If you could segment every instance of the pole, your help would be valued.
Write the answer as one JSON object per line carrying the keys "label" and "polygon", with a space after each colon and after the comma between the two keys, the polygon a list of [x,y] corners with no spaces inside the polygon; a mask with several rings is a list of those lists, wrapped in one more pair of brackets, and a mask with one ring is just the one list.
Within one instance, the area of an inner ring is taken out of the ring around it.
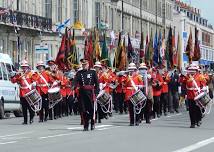
{"label": "pole", "polygon": [[122,33],[124,30],[124,1],[122,0]]}
{"label": "pole", "polygon": [[157,32],[157,0],[156,1],[155,5],[156,3],[156,11],[155,15],[156,19],[156,34]]}
{"label": "pole", "polygon": [[141,34],[143,32],[142,25],[142,0],[140,0],[140,18],[141,30]]}

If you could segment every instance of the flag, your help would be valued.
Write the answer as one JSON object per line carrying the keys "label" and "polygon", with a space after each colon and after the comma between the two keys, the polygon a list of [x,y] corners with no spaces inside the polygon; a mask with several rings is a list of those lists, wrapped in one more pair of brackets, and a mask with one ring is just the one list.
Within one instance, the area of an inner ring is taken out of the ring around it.
{"label": "flag", "polygon": [[115,51],[114,59],[114,63],[113,63],[115,68],[118,68],[119,64],[119,56],[121,53],[121,45],[122,47],[121,38],[121,31],[119,34],[118,44],[117,47]]}
{"label": "flag", "polygon": [[99,61],[101,58],[101,51],[99,39],[99,32],[96,30],[94,30],[95,34],[94,32],[94,53],[93,57],[94,55],[94,60],[97,61]]}
{"label": "flag", "polygon": [[128,60],[129,62],[133,62],[132,59],[133,61],[134,52],[131,41],[129,34],[128,35]]}
{"label": "flag", "polygon": [[178,69],[180,69],[181,71],[182,65],[182,54],[181,43],[180,34],[178,33],[177,47],[178,57]]}
{"label": "flag", "polygon": [[175,33],[172,37],[172,46],[173,56],[172,60],[173,58],[173,66],[178,66],[178,54],[175,44]]}
{"label": "flag", "polygon": [[157,31],[154,38],[154,49],[153,60],[153,64],[154,66],[158,66],[159,64],[159,53],[158,42],[158,38]]}
{"label": "flag", "polygon": [[194,52],[193,61],[197,61],[200,60],[201,56],[199,43],[198,36],[198,31],[196,26],[195,29],[195,39]]}
{"label": "flag", "polygon": [[121,51],[118,58],[119,64],[118,68],[120,69],[118,70],[126,70],[127,60],[127,56],[125,44],[125,36],[124,39],[123,43],[121,47]]}
{"label": "flag", "polygon": [[153,36],[152,31],[151,29],[150,39],[148,45],[147,57],[148,61],[148,65],[151,65],[152,67],[152,63],[154,54],[153,41]]}
{"label": "flag", "polygon": [[162,39],[163,41],[162,36],[161,30],[159,33],[158,42],[158,53],[159,51],[158,56],[159,65],[162,65],[163,63],[163,58],[161,54],[162,52],[161,53],[162,49],[161,51],[162,45]]}
{"label": "flag", "polygon": [[167,66],[168,68],[172,68],[173,64],[173,55],[172,40],[172,28],[170,27],[168,35],[167,46],[166,45],[166,50],[165,54],[166,52],[165,57],[166,55]]}
{"label": "flag", "polygon": [[93,37],[92,39],[93,35],[92,37],[92,32],[91,32],[88,43],[87,48],[85,48],[87,52],[85,55],[85,57],[89,62],[89,66],[92,67],[93,67]]}
{"label": "flag", "polygon": [[74,67],[77,66],[78,66],[78,54],[76,46],[75,31],[75,29],[73,29],[73,34],[71,42],[70,51],[71,49],[71,55],[69,59],[67,60],[71,60],[70,61]]}
{"label": "flag", "polygon": [[189,59],[189,63],[191,64],[192,63],[192,59],[194,54],[193,44],[192,39],[192,31],[190,27],[190,32],[187,44],[186,49],[186,51],[185,51]]}
{"label": "flag", "polygon": [[104,32],[103,37],[102,49],[101,56],[101,60],[107,60],[108,58],[108,51],[106,41],[106,36]]}
{"label": "flag", "polygon": [[148,33],[146,37],[146,41],[145,54],[144,59],[147,64],[149,63],[149,48],[148,50],[149,46],[149,40]]}
{"label": "flag", "polygon": [[64,61],[65,58],[66,44],[67,35],[63,35],[61,42],[61,43],[58,53],[56,57],[55,62],[58,66],[59,69],[65,71],[63,70],[67,69],[66,65]]}
{"label": "flag", "polygon": [[144,49],[144,41],[143,32],[141,32],[141,36],[140,47],[140,58],[141,62],[144,62],[144,58],[145,54]]}

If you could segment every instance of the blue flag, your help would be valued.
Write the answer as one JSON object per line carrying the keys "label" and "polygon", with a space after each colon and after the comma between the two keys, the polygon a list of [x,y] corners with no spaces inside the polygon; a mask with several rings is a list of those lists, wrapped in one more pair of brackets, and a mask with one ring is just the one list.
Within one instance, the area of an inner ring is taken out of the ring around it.
{"label": "blue flag", "polygon": [[158,42],[158,38],[157,31],[154,38],[154,47],[153,45],[154,51],[153,60],[153,64],[154,66],[158,66],[159,64],[159,50],[158,52],[159,48]]}

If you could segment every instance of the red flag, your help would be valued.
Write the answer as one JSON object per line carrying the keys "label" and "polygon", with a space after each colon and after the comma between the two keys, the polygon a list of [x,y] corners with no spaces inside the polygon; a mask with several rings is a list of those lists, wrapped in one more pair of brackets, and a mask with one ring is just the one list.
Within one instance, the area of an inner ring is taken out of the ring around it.
{"label": "red flag", "polygon": [[175,35],[173,35],[172,38],[172,45],[173,51],[172,49],[173,53],[173,66],[178,66],[178,54],[177,50],[175,46]]}
{"label": "red flag", "polygon": [[186,49],[186,53],[189,59],[189,63],[192,63],[192,59],[194,55],[193,45],[192,38],[192,31],[190,27],[190,32],[187,44]]}
{"label": "red flag", "polygon": [[143,32],[141,32],[141,36],[140,49],[140,58],[143,62],[144,54],[145,54],[144,51],[144,41]]}
{"label": "red flag", "polygon": [[85,58],[89,61],[89,66],[92,67],[93,67],[93,42],[92,33],[91,33],[89,41],[87,39],[87,47],[85,48],[86,50]]}
{"label": "red flag", "polygon": [[60,48],[59,49],[58,53],[56,57],[55,63],[57,64],[59,69],[62,70],[66,70],[67,68],[67,67],[64,61],[66,48],[66,37],[68,36],[64,35],[63,35]]}
{"label": "red flag", "polygon": [[201,56],[199,43],[198,36],[198,31],[196,26],[195,29],[195,39],[194,52],[193,61],[197,61],[200,60]]}

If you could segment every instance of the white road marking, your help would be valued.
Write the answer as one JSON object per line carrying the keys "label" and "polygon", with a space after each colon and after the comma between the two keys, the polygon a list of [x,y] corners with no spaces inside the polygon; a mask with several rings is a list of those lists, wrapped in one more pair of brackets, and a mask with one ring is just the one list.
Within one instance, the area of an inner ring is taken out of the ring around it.
{"label": "white road marking", "polygon": [[17,143],[17,141],[10,141],[8,142],[0,142],[0,145],[4,145],[9,144]]}
{"label": "white road marking", "polygon": [[58,137],[67,136],[77,134],[81,134],[83,132],[77,132],[79,133],[74,133],[60,134],[47,136],[39,137],[39,139],[44,139]]}
{"label": "white road marking", "polygon": [[30,137],[3,137],[5,138],[0,138],[2,140],[17,140],[24,139],[28,139]]}
{"label": "white road marking", "polygon": [[177,114],[166,116],[168,118],[176,116],[182,115],[182,113],[179,113]]}
{"label": "white road marking", "polygon": [[102,130],[112,129],[122,127],[120,126],[114,126],[116,127],[104,128],[96,129],[95,127],[95,130],[103,131]]}
{"label": "white road marking", "polygon": [[[110,127],[114,125],[100,125],[96,126],[95,124],[96,129],[97,128]],[[83,129],[83,127],[82,127],[71,127],[66,129],[70,130],[81,129]]]}
{"label": "white road marking", "polygon": [[26,134],[30,134],[34,132],[21,132],[23,133],[12,134],[0,136],[0,138],[9,137],[13,136],[17,136]]}
{"label": "white road marking", "polygon": [[198,149],[212,143],[214,143],[214,137],[207,139],[196,143],[194,144],[181,149],[173,151],[174,152],[190,152],[194,150]]}

